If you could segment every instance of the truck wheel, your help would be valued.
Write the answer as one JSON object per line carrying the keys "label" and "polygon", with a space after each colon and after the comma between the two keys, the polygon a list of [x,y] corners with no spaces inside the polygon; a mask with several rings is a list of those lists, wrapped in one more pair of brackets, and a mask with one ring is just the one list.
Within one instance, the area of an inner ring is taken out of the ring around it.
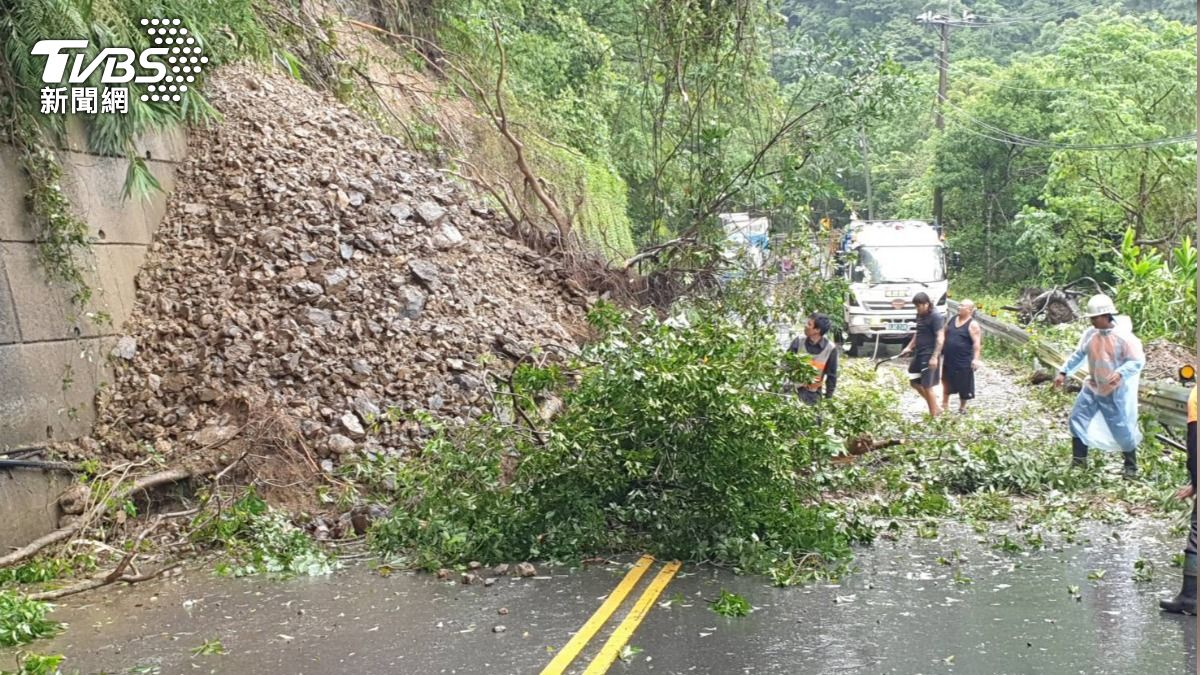
{"label": "truck wheel", "polygon": [[857,357],[861,355],[862,349],[865,339],[863,335],[850,335],[850,344],[849,355],[853,357]]}

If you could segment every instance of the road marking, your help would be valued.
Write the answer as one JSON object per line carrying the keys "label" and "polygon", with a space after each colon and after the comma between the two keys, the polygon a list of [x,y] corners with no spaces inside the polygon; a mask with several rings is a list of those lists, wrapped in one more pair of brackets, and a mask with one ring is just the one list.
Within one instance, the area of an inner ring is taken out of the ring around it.
{"label": "road marking", "polygon": [[630,612],[617,628],[582,675],[604,675],[616,660],[623,648],[652,607],[655,601],[682,565],[678,560],[666,565],[646,589]]}
{"label": "road marking", "polygon": [[655,560],[652,556],[646,555],[640,558],[604,602],[547,666],[541,671],[541,675],[561,675],[582,650],[623,602]]}

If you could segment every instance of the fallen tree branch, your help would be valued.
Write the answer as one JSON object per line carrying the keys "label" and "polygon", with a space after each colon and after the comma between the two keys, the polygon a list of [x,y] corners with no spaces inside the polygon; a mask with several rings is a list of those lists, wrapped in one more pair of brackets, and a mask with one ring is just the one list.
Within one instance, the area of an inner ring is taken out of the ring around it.
{"label": "fallen tree branch", "polygon": [[181,565],[177,562],[165,566],[153,572],[137,575],[125,575],[110,581],[105,577],[96,577],[75,585],[59,589],[31,594],[25,597],[32,600],[49,601],[81,593],[118,582],[124,582],[128,584],[133,584],[152,579]]}
{"label": "fallen tree branch", "polygon": [[123,555],[125,552],[106,543],[91,539],[75,539],[66,545],[70,547],[89,546],[116,554]]}
{"label": "fallen tree branch", "polygon": [[143,540],[160,525],[163,520],[163,517],[157,517],[150,525],[142,530],[137,537],[129,550],[110,573],[103,577],[106,583],[112,583],[124,576],[125,571],[131,564],[138,551]]}
{"label": "fallen tree branch", "polygon": [[697,243],[697,239],[692,233],[648,248],[644,249],[625,261],[623,268],[627,270],[643,260],[650,258],[655,258],[668,249],[679,248]]}
{"label": "fallen tree branch", "polygon": [[153,573],[145,575],[137,574],[127,576],[126,571],[131,565],[139,551],[143,540],[161,525],[164,519],[160,516],[155,518],[149,526],[143,529],[115,567],[109,572],[68,587],[32,594],[28,597],[37,600],[51,600],[88,591],[121,581],[129,583],[134,583],[152,578],[173,566],[166,566]]}
{"label": "fallen tree branch", "polygon": [[[122,500],[106,499],[94,507],[90,513],[68,525],[37,539],[33,542],[6,555],[0,557],[0,567],[8,567],[32,557],[46,547],[69,538],[82,529],[85,523],[91,522],[94,518],[105,514],[113,507],[105,504],[118,505]],[[123,494],[128,495],[161,485],[180,481],[195,476],[192,472],[181,469],[173,469],[152,474],[134,481]]]}

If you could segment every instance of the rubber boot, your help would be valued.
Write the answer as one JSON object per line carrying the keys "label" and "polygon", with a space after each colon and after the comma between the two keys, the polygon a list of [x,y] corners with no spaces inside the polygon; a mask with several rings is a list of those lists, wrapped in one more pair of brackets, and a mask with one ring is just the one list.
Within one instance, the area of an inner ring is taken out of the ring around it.
{"label": "rubber boot", "polygon": [[1137,475],[1136,454],[1136,450],[1132,451],[1126,452],[1123,453],[1124,464],[1123,465],[1123,476],[1128,479],[1131,478],[1135,478]]}
{"label": "rubber boot", "polygon": [[1167,612],[1196,615],[1197,583],[1197,557],[1195,553],[1185,554],[1182,591],[1171,600],[1160,600],[1160,609]]}
{"label": "rubber boot", "polygon": [[1072,467],[1077,468],[1087,468],[1088,447],[1080,438],[1072,437],[1073,452]]}

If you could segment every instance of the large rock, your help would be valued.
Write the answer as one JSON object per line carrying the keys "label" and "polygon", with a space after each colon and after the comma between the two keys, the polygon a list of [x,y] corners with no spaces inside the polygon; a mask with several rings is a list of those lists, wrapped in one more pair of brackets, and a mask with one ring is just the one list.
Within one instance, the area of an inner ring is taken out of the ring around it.
{"label": "large rock", "polygon": [[337,455],[343,455],[352,452],[357,446],[354,440],[340,434],[334,434],[329,437],[329,446],[331,451]]}
{"label": "large rock", "polygon": [[427,284],[436,284],[440,279],[440,272],[436,264],[425,260],[417,259],[408,261],[409,268],[415,277]]}
{"label": "large rock", "polygon": [[133,360],[137,352],[137,340],[131,336],[122,336],[118,341],[116,346],[113,350],[113,354],[118,357],[125,360]]}
{"label": "large rock", "polygon": [[402,225],[407,224],[412,215],[412,210],[409,206],[402,204],[395,204],[389,208],[389,214],[396,223]]}
{"label": "large rock", "polygon": [[417,217],[421,222],[430,227],[436,227],[447,214],[446,209],[436,203],[431,201],[420,203],[416,209],[416,213]]}
{"label": "large rock", "polygon": [[350,438],[360,440],[366,438],[366,433],[358,417],[352,412],[347,412],[339,418],[340,427],[348,434]]}
{"label": "large rock", "polygon": [[377,421],[381,415],[381,409],[372,401],[364,397],[359,397],[354,400],[353,405],[353,410],[364,423],[368,423],[371,421]]}
{"label": "large rock", "polygon": [[288,295],[294,299],[305,301],[311,300],[323,294],[324,290],[320,285],[310,281],[305,280],[294,284],[288,287]]}
{"label": "large rock", "polygon": [[340,267],[324,273],[322,281],[325,292],[334,293],[341,290],[348,284],[350,275],[349,270]]}
{"label": "large rock", "polygon": [[463,242],[465,238],[459,230],[451,223],[444,223],[439,229],[438,233],[434,238],[434,245],[439,249],[448,249],[457,246]]}
{"label": "large rock", "polygon": [[312,307],[306,307],[301,311],[300,316],[303,323],[315,326],[327,326],[333,322],[332,314],[328,311],[323,309]]}
{"label": "large rock", "polygon": [[422,315],[427,299],[426,294],[417,288],[410,286],[406,286],[400,291],[401,311],[401,316],[410,319],[415,319]]}

